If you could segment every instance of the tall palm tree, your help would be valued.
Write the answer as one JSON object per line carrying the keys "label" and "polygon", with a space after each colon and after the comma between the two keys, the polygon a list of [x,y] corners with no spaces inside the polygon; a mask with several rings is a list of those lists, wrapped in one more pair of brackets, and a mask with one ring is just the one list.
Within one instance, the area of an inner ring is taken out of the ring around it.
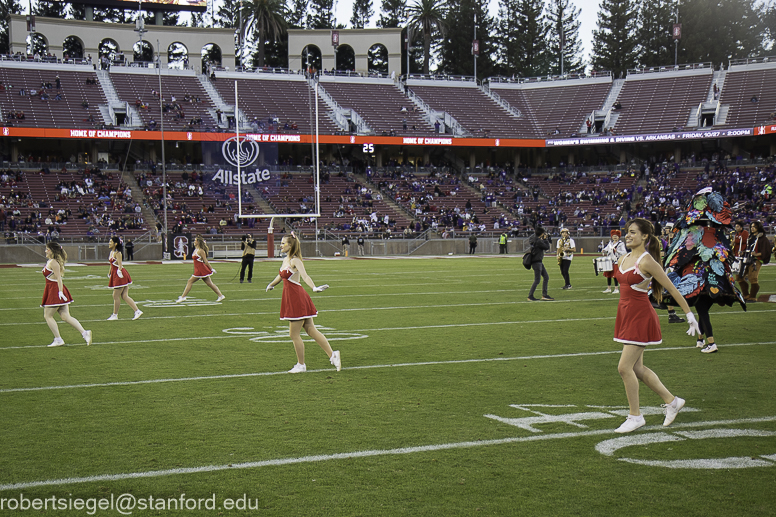
{"label": "tall palm tree", "polygon": [[430,51],[432,35],[435,31],[443,36],[445,32],[445,25],[444,0],[416,0],[415,3],[407,8],[408,20],[408,26],[413,29],[422,31],[424,39],[424,57],[423,74],[429,74]]}
{"label": "tall palm tree", "polygon": [[287,23],[285,19],[285,3],[281,0],[248,0],[243,4],[242,11],[242,15],[246,21],[243,30],[243,41],[245,41],[245,35],[253,33],[258,34],[258,66],[263,67],[265,63],[265,42],[270,38],[277,42],[287,29]]}

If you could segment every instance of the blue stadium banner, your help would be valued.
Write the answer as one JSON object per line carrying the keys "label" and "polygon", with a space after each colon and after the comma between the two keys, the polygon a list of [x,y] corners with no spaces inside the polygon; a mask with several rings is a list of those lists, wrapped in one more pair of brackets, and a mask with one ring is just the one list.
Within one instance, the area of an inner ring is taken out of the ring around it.
{"label": "blue stadium banner", "polygon": [[[228,187],[236,187],[239,183],[242,189],[249,191],[251,187],[260,192],[266,188],[274,185],[273,179],[275,175],[270,170],[276,170],[278,162],[278,145],[273,143],[259,143],[255,137],[260,135],[247,135],[241,134],[238,142],[236,134],[222,142],[216,142],[202,141],[202,156],[209,156],[212,163],[217,164],[215,172],[205,174],[205,182],[222,191],[226,194]],[[238,174],[238,160],[241,169]]]}

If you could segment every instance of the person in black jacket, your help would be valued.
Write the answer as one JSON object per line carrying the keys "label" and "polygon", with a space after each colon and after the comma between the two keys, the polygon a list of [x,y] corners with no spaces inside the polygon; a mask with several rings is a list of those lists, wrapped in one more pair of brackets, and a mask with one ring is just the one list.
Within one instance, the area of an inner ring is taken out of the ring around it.
{"label": "person in black jacket", "polygon": [[246,267],[248,269],[248,275],[247,279],[249,283],[251,283],[255,256],[256,243],[251,234],[249,234],[242,237],[241,247],[242,253],[242,262],[240,272],[240,283],[244,283]]}
{"label": "person in black jacket", "polygon": [[549,236],[541,225],[536,225],[535,232],[529,239],[532,252],[532,268],[534,272],[535,278],[528,297],[528,301],[539,301],[534,296],[535,291],[540,281],[540,276],[543,280],[542,287],[542,300],[551,301],[555,299],[548,295],[548,288],[549,276],[547,271],[543,264],[544,252],[550,250],[550,245]]}

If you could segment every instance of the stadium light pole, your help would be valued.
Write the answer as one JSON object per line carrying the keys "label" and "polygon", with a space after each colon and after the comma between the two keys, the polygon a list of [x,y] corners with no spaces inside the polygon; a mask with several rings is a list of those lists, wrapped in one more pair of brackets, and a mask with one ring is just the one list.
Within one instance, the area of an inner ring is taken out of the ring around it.
{"label": "stadium light pole", "polygon": [[163,257],[169,259],[168,236],[167,200],[166,179],[166,169],[165,148],[164,129],[163,106],[163,101],[161,77],[161,51],[159,39],[157,39],[157,62],[160,109],[161,146],[162,167],[163,185],[163,210],[164,216],[163,237]]}

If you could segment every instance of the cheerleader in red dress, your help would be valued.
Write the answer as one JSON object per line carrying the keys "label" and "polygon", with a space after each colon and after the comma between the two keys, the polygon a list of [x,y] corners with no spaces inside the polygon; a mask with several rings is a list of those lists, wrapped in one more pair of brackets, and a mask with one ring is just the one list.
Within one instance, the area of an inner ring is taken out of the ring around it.
{"label": "cheerleader in red dress", "polygon": [[620,299],[617,312],[614,340],[623,343],[623,350],[618,366],[618,370],[623,380],[629,405],[629,414],[626,420],[615,432],[628,433],[646,424],[640,412],[639,399],[639,379],[663,399],[665,410],[664,426],[670,425],[686,401],[675,396],[662,384],[657,375],[643,364],[643,354],[647,345],[662,343],[659,319],[648,298],[651,283],[653,293],[662,293],[660,285],[664,286],[685,312],[689,326],[688,335],[696,335],[700,333],[697,322],[686,301],[678,292],[662,268],[660,261],[660,240],[655,236],[652,224],[645,219],[633,219],[626,224],[625,244],[633,251],[620,259],[613,269],[621,287]]}
{"label": "cheerleader in red dress", "polygon": [[88,346],[92,341],[92,330],[85,330],[78,320],[71,316],[69,312],[69,305],[73,300],[62,279],[65,263],[67,256],[65,251],[57,242],[48,242],[45,250],[47,262],[42,272],[46,280],[45,288],[41,305],[44,309],[44,319],[55,337],[54,341],[48,346],[53,347],[61,346],[65,344],[60,334],[58,326],[54,318],[55,313],[59,313],[61,319],[79,331]]}
{"label": "cheerleader in red dress", "polygon": [[189,292],[196,281],[200,279],[218,295],[217,302],[221,301],[226,298],[212,281],[210,277],[217,272],[211,267],[207,258],[209,249],[204,239],[200,234],[195,237],[195,250],[192,254],[192,258],[194,265],[194,273],[188,281],[183,293],[175,302],[180,303],[186,300]]}
{"label": "cheerleader in red dress", "polygon": [[108,275],[109,281],[109,285],[113,290],[113,297],[114,301],[112,314],[107,320],[118,320],[118,315],[121,301],[123,298],[134,311],[133,321],[137,319],[144,313],[138,309],[135,302],[128,294],[129,286],[133,283],[128,272],[123,266],[123,245],[119,237],[114,236],[109,239],[109,247],[110,251],[109,258],[110,270]]}
{"label": "cheerleader in red dress", "polygon": [[315,292],[321,292],[328,288],[328,284],[316,287],[306,271],[302,260],[300,242],[293,233],[289,236],[282,237],[281,246],[281,252],[286,254],[279,273],[273,281],[268,284],[266,291],[270,291],[282,281],[283,285],[283,291],[281,303],[280,319],[289,321],[290,336],[294,345],[297,358],[297,363],[288,373],[302,373],[306,371],[304,342],[301,336],[302,327],[308,335],[313,338],[326,353],[330,359],[330,363],[336,367],[337,371],[341,370],[340,352],[332,350],[327,338],[316,328],[312,318],[317,317],[317,311],[310,297],[300,283],[300,278]]}

